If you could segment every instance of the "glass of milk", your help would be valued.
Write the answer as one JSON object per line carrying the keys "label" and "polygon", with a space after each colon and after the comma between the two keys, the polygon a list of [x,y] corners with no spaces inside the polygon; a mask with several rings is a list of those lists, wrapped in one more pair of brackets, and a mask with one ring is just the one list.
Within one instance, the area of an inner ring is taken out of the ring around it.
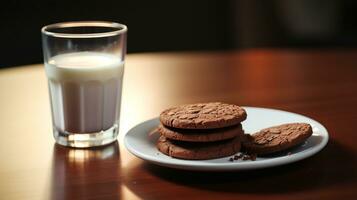
{"label": "glass of milk", "polygon": [[57,143],[65,146],[78,147],[89,147],[106,145],[116,140],[118,134],[122,85],[126,47],[127,28],[125,25],[111,22],[95,21],[83,21],[79,22],[66,22],[49,25],[42,28],[42,40],[45,69],[48,80],[50,98],[52,114],[53,130],[54,137]]}

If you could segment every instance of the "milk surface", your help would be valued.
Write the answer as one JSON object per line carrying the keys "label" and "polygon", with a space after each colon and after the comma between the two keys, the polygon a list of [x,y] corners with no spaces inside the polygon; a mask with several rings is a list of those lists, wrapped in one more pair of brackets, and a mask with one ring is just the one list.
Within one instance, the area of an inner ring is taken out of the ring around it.
{"label": "milk surface", "polygon": [[115,124],[117,124],[119,119],[121,95],[123,73],[124,71],[124,64],[119,57],[108,54],[95,52],[79,52],[77,53],[71,53],[55,56],[49,59],[45,65],[46,73],[48,78],[50,95],[53,121],[57,130],[73,133],[91,133],[109,129]]}

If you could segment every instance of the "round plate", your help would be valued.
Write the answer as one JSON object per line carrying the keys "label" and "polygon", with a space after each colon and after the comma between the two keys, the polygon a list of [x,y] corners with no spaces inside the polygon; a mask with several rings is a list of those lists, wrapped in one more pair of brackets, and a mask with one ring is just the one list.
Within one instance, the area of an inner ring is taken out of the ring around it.
{"label": "round plate", "polygon": [[313,155],[320,151],[328,142],[328,133],[324,126],[312,119],[295,113],[272,109],[251,107],[243,107],[246,109],[248,116],[247,120],[242,123],[244,129],[246,133],[253,133],[265,128],[286,123],[299,122],[310,123],[313,129],[313,134],[304,144],[284,152],[266,157],[257,157],[256,161],[246,160],[235,160],[234,162],[228,161],[231,156],[217,159],[203,160],[183,160],[170,157],[158,151],[156,147],[156,142],[159,136],[155,134],[149,137],[148,133],[157,127],[160,123],[158,118],[151,119],[140,124],[131,129],[124,137],[124,144],[129,151],[136,156],[142,159],[158,165],[174,168],[191,170],[212,171],[241,170],[247,170],[271,167],[291,163],[304,159]]}

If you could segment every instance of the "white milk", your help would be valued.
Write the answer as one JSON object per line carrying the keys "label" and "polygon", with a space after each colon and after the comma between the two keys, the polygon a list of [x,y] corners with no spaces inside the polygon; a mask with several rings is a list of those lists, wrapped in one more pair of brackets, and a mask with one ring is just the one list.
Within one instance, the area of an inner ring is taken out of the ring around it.
{"label": "white milk", "polygon": [[49,59],[45,67],[47,76],[49,81],[49,86],[53,120],[57,130],[61,131],[65,131],[73,133],[90,133],[110,129],[113,125],[118,123],[120,110],[121,93],[124,68],[124,64],[119,57],[104,53],[88,52],[79,52],[77,53],[71,53],[55,56]]}

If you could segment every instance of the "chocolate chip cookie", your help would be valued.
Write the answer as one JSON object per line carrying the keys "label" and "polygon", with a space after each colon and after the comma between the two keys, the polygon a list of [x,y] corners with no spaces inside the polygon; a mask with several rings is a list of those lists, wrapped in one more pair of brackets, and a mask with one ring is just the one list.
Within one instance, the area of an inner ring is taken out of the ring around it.
{"label": "chocolate chip cookie", "polygon": [[247,116],[246,112],[243,108],[236,105],[223,103],[219,102],[215,102],[211,103],[203,103],[184,105],[170,108],[162,112],[160,116],[160,120],[162,124],[168,127],[186,129],[206,129],[221,128],[236,125],[245,120]]}

